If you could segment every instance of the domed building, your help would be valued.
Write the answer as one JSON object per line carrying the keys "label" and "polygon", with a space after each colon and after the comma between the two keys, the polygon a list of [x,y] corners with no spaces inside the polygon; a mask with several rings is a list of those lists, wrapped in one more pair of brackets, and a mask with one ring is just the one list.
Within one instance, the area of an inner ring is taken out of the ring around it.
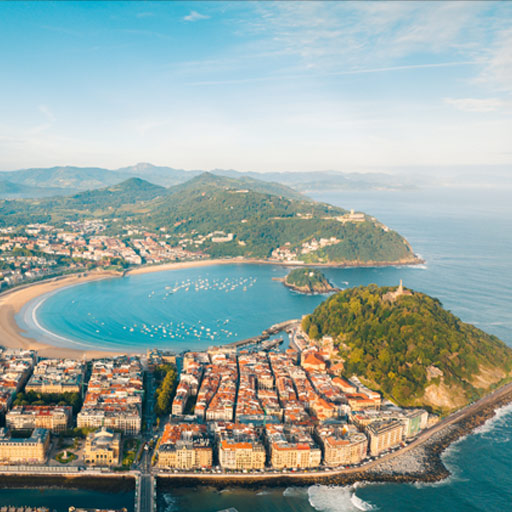
{"label": "domed building", "polygon": [[115,433],[105,428],[102,428],[95,432],[88,434],[84,449],[84,459],[87,464],[95,466],[114,466],[119,464],[121,444],[121,436],[119,433]]}

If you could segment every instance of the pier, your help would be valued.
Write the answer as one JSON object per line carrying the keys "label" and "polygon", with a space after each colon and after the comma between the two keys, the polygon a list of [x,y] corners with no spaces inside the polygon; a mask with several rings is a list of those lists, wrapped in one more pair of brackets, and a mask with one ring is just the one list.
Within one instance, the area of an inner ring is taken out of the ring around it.
{"label": "pier", "polygon": [[288,331],[300,325],[300,320],[294,319],[275,324],[263,331],[260,335],[223,345],[223,347],[231,347],[237,349],[249,345],[258,344],[269,339],[273,335],[284,331]]}

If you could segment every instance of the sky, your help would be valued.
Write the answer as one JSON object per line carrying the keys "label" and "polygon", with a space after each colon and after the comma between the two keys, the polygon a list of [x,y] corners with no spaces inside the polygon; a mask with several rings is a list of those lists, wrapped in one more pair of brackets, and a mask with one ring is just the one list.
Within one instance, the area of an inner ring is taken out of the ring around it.
{"label": "sky", "polygon": [[211,2],[84,1],[80,2],[0,2],[0,170],[59,165],[98,166],[116,168],[142,161],[184,169],[230,168],[249,171],[376,170],[395,167],[512,164],[512,2],[445,2]]}

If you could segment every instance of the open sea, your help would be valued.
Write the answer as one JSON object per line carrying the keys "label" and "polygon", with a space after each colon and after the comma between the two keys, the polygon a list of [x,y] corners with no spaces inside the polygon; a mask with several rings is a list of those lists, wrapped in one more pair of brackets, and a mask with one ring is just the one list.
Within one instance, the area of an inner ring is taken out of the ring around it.
{"label": "open sea", "polygon": [[[264,265],[238,265],[234,264],[154,273],[79,285],[33,301],[21,311],[17,319],[30,335],[65,346],[80,346],[144,350],[149,347],[170,348],[178,351],[229,342],[255,335],[272,324],[308,313],[324,299],[293,293],[271,278],[284,276],[289,269]],[[401,278],[405,286],[436,296],[456,315],[512,345],[512,272],[510,268],[512,253],[512,204],[509,190],[442,190],[423,192],[371,192],[317,193],[311,195],[316,199],[369,213],[405,236],[427,263],[416,267],[349,269],[325,269],[325,275],[340,288],[369,284],[396,285]],[[454,475],[440,484],[377,484],[342,487],[314,486],[307,488],[267,489],[256,491],[229,489],[220,492],[205,488],[198,489],[182,488],[159,494],[159,510],[166,512],[213,512],[233,507],[240,512],[322,511],[327,512],[368,510],[397,511],[512,511],[512,407],[506,407],[478,431],[454,444],[444,453],[444,461]],[[14,502],[14,495],[22,497],[27,505],[35,505],[39,495],[0,489],[0,504],[20,504],[20,497]],[[104,497],[97,496],[98,506],[103,506]],[[94,493],[86,492],[93,502]]]}

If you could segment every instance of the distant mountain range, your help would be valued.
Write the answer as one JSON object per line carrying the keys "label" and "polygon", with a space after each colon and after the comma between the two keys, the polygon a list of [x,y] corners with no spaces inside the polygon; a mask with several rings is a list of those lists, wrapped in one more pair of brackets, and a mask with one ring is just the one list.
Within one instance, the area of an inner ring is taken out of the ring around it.
{"label": "distant mountain range", "polygon": [[[157,185],[168,187],[183,183],[205,172],[201,170],[186,170],[157,166],[147,163],[140,163],[133,166],[110,170],[104,168],[67,166],[63,167],[39,168],[0,172],[0,197],[11,198],[47,197],[54,195],[67,195],[82,191],[108,187],[134,177],[140,178]],[[308,192],[316,190],[326,190],[347,189],[351,190],[370,189],[399,189],[410,188],[414,186],[406,180],[383,173],[362,174],[358,173],[342,173],[330,171],[306,172],[270,172],[266,173],[244,172],[233,170],[214,169],[210,172],[215,175],[246,181],[254,186],[258,183],[265,182],[272,183],[272,190],[278,194],[280,183],[292,188],[283,188],[280,193],[289,197],[300,198],[300,192]]]}
{"label": "distant mountain range", "polygon": [[[235,170],[215,169],[209,172],[215,175],[242,180],[254,180],[273,183],[275,191],[278,184],[286,185],[297,192],[309,193],[319,191],[365,190],[404,191],[427,187],[502,187],[512,188],[512,167],[504,165],[498,166],[463,166],[399,168],[391,172],[351,172],[323,171],[301,172],[243,172]],[[82,191],[112,186],[133,177],[140,178],[160,186],[169,187],[183,183],[203,173],[203,170],[186,170],[163,166],[156,166],[149,163],[138,164],[113,170],[95,167],[81,167],[71,166],[44,168],[37,168],[0,172],[0,198],[48,197],[54,195],[67,195]],[[290,189],[282,191],[292,198]]]}

